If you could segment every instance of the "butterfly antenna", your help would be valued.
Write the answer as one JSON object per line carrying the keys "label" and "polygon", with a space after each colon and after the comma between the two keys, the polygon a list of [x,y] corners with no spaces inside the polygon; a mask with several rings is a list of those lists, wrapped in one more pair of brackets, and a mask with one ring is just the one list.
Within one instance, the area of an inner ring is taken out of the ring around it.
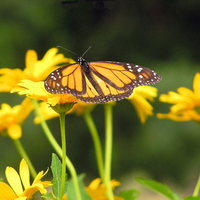
{"label": "butterfly antenna", "polygon": [[65,50],[78,56],[75,52],[69,50],[61,46],[57,46],[57,48],[61,48]]}
{"label": "butterfly antenna", "polygon": [[91,46],[83,53],[82,57],[90,50]]}

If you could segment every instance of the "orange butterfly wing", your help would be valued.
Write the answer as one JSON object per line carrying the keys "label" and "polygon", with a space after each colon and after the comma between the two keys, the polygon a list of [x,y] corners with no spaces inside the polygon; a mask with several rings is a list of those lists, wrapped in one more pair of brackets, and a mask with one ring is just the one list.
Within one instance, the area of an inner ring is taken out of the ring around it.
{"label": "orange butterfly wing", "polygon": [[53,94],[65,94],[63,93],[71,94],[80,100],[85,102],[100,103],[104,103],[110,101],[115,101],[123,99],[129,97],[132,93],[134,88],[143,85],[151,85],[156,83],[160,81],[161,77],[154,71],[147,68],[132,64],[125,63],[104,61],[105,62],[94,62],[88,63],[82,58],[80,63],[73,64],[61,67],[50,74],[47,78],[45,82],[45,89],[49,92]]}

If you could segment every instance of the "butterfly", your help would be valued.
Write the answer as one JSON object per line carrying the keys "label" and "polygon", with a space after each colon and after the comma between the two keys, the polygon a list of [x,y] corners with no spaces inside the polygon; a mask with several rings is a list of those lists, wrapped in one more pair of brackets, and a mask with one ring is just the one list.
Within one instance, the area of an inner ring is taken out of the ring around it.
{"label": "butterfly", "polygon": [[116,101],[121,100],[128,97],[132,94],[134,88],[139,86],[146,85],[152,85],[161,81],[161,76],[154,71],[148,68],[133,64],[126,63],[120,62],[106,61],[92,62],[88,62],[82,57],[78,57],[78,63],[70,64],[59,68],[49,74],[45,81],[44,86],[47,91],[52,94],[70,94],[79,100],[84,102],[99,103],[105,103],[111,101]]}

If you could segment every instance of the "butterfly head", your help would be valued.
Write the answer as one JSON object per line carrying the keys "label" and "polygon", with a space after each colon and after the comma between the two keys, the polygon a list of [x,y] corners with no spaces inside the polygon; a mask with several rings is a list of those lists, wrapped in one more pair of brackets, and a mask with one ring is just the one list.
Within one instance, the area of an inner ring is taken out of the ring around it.
{"label": "butterfly head", "polygon": [[89,71],[89,67],[88,63],[83,57],[79,57],[78,60],[79,65],[81,66],[82,70],[86,72]]}
{"label": "butterfly head", "polygon": [[82,57],[78,57],[78,63],[81,65],[85,65],[83,64],[87,61]]}

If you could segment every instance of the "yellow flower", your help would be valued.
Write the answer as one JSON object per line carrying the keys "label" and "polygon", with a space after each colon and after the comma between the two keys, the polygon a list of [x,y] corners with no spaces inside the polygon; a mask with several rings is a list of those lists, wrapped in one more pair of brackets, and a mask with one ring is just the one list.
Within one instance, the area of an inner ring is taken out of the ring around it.
{"label": "yellow flower", "polygon": [[[27,95],[28,97],[38,99],[43,101],[46,102],[52,106],[54,106],[57,104],[62,104],[67,103],[78,102],[78,103],[74,105],[72,109],[69,113],[75,113],[78,115],[80,115],[85,111],[89,109],[93,109],[93,107],[97,104],[85,103],[80,101],[76,99],[73,95],[69,94],[51,94],[46,91],[44,87],[44,82],[38,82],[36,83],[32,81],[28,80],[22,80],[22,82],[18,84],[17,85],[11,92],[11,93],[16,92],[20,95]],[[150,115],[153,115],[153,108],[149,102],[147,100],[151,101],[155,100],[153,98],[157,96],[157,89],[151,86],[141,86],[139,87],[134,89],[133,94],[128,98],[130,101],[134,106],[141,121],[141,123],[145,123],[146,118]],[[40,110],[44,119],[47,120],[59,116],[56,112],[51,109],[48,108],[48,105],[41,103],[40,106]],[[35,123],[40,123],[40,119],[36,116]]]}
{"label": "yellow flower", "polygon": [[4,68],[0,69],[0,92],[10,92],[17,83],[24,79],[28,79],[34,81],[40,81],[45,80],[45,79],[49,74],[51,72],[57,68],[59,64],[64,63],[73,63],[75,62],[71,59],[66,58],[61,54],[56,54],[58,50],[57,48],[51,48],[51,49],[47,51],[42,60],[38,60],[36,52],[33,50],[28,50],[26,54],[26,67],[23,72],[21,69],[12,69]]}
{"label": "yellow flower", "polygon": [[[24,200],[32,198],[33,194],[37,192],[38,190],[42,194],[44,194],[48,191],[44,188],[51,186],[52,185],[50,181],[41,181],[41,178],[48,172],[44,173],[42,171],[38,173],[31,186],[30,183],[30,174],[28,166],[25,160],[23,158],[22,160],[19,167],[20,177],[16,170],[11,167],[7,167],[6,170],[6,176],[7,180],[10,185],[10,186],[4,182],[0,182],[0,199],[3,200]],[[23,183],[24,189],[23,191],[22,183]]]}
{"label": "yellow flower", "polygon": [[29,114],[33,109],[33,107],[32,103],[30,99],[26,98],[22,103],[21,105],[17,105],[11,108],[8,104],[5,104],[5,103],[1,105],[0,114],[0,133],[6,135],[7,135],[13,139],[17,139],[21,137],[22,133],[22,130],[20,124],[26,119]]}
{"label": "yellow flower", "polygon": [[132,94],[128,99],[133,105],[135,108],[138,116],[141,122],[141,123],[145,123],[146,120],[148,116],[152,116],[153,114],[153,108],[149,102],[147,100],[151,101],[151,103],[154,99],[153,98],[157,97],[157,90],[155,87],[149,86],[141,86],[134,89]]}
{"label": "yellow flower", "polygon": [[45,102],[46,102],[52,106],[54,106],[57,104],[62,104],[75,102],[79,101],[72,95],[68,94],[51,94],[46,91],[44,87],[44,82],[42,81],[38,82],[34,82],[30,80],[25,80],[27,79],[23,80],[22,79],[21,83],[18,83],[16,87],[10,92],[12,93],[16,92],[20,95],[25,95],[31,98],[44,101]]}
{"label": "yellow flower", "polygon": [[[134,106],[141,121],[141,123],[145,123],[146,119],[149,115],[153,115],[153,108],[149,102],[147,100],[153,101],[154,100],[153,98],[157,96],[157,89],[151,86],[140,86],[142,87],[135,88],[132,95],[127,99],[134,105]],[[74,105],[72,109],[67,114],[74,113],[78,115],[84,114],[82,113],[89,110],[92,110],[96,104],[90,103],[85,103],[81,101],[78,101],[78,103]],[[58,113],[57,113],[51,109],[49,107],[46,103],[42,102],[39,106],[40,107],[40,111],[42,115],[44,120],[48,120],[59,116]],[[40,119],[41,118],[37,117],[33,120],[36,124],[40,123]],[[113,104],[111,105],[113,105],[117,104],[114,102],[108,102]]]}
{"label": "yellow flower", "polygon": [[[108,200],[108,197],[106,195],[106,187],[102,182],[101,184],[101,180],[102,179],[98,178],[94,180],[93,180],[88,187],[85,188],[87,192],[90,196],[92,199],[93,200]],[[114,190],[115,187],[120,185],[120,182],[119,182],[115,180],[111,180],[110,184],[111,184],[112,189]],[[124,200],[123,198],[116,196],[114,196],[114,199],[117,200]]]}
{"label": "yellow flower", "polygon": [[173,91],[168,92],[168,95],[164,94],[160,95],[159,101],[163,102],[173,104],[170,109],[170,113],[164,114],[158,113],[157,116],[159,118],[165,118],[176,121],[186,121],[193,120],[199,122],[200,122],[200,73],[196,73],[193,83],[193,91],[187,88],[183,87],[178,88],[177,91],[179,93],[171,92]]}

